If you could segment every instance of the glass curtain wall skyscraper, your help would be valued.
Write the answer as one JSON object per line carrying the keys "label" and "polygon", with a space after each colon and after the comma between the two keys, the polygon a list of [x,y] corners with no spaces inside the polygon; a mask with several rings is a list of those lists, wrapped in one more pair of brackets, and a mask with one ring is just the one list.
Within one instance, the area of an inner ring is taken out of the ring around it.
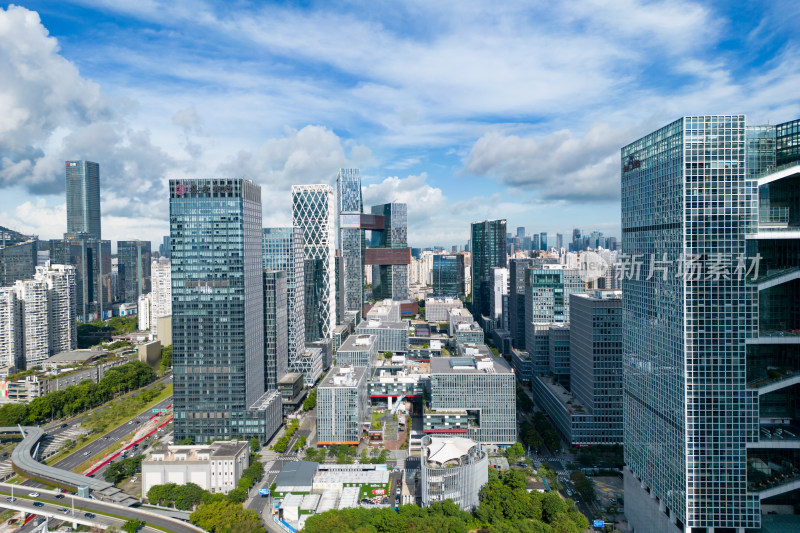
{"label": "glass curtain wall skyscraper", "polygon": [[137,302],[139,297],[150,292],[151,288],[151,241],[143,241],[133,240],[131,241],[117,241],[119,299],[125,302]]}
{"label": "glass curtain wall skyscraper", "polygon": [[431,283],[433,296],[457,298],[463,301],[465,297],[465,279],[464,254],[437,254],[432,257]]}
{"label": "glass curtain wall skyscraper", "polygon": [[299,226],[303,232],[304,246],[306,297],[306,341],[313,341],[319,338],[331,338],[336,319],[335,250],[336,243],[335,228],[336,205],[334,190],[328,185],[317,184],[292,186],[292,206],[293,226]]}
{"label": "glass curtain wall skyscraper", "polygon": [[170,183],[170,233],[172,249],[174,428],[176,441],[189,437],[200,443],[216,438],[256,437],[263,442],[273,434],[281,420],[280,393],[264,393],[264,308],[262,256],[262,215],[260,187],[244,179],[172,179]]}
{"label": "glass curtain wall skyscraper", "polygon": [[305,351],[305,292],[303,238],[302,230],[298,227],[263,228],[262,240],[263,248],[263,269],[281,270],[286,272],[287,317],[288,333],[288,353],[290,368],[295,371],[293,364]]}
{"label": "glass curtain wall skyscraper", "polygon": [[482,314],[488,316],[490,309],[491,280],[490,275],[492,267],[507,268],[506,239],[506,219],[477,222],[471,223],[472,261],[472,314],[479,321]]}
{"label": "glass curtain wall skyscraper", "polygon": [[365,247],[364,230],[360,228],[361,223],[360,216],[363,210],[360,175],[358,169],[343,169],[339,170],[337,177],[337,201],[339,216],[339,245],[344,263],[344,301],[345,311],[361,311],[363,302],[364,276],[364,251]]}
{"label": "glass curtain wall skyscraper", "polygon": [[85,233],[96,239],[101,239],[100,196],[99,173],[99,164],[89,161],[66,161],[66,196],[67,218],[67,233]]}
{"label": "glass curtain wall skyscraper", "polygon": [[[371,211],[373,215],[380,215],[384,217],[384,227],[382,231],[371,231],[371,249],[391,249],[395,250],[408,249],[407,212],[407,204],[394,202],[372,206]],[[402,264],[373,264],[373,281],[372,290],[373,300],[387,299],[402,300],[408,298],[408,263]]]}
{"label": "glass curtain wall skyscraper", "polygon": [[[758,438],[758,394],[747,387],[746,345],[756,334],[757,294],[742,276],[732,274],[738,259],[747,256],[746,237],[757,221],[757,196],[753,182],[746,179],[745,119],[743,115],[684,117],[628,145],[621,149],[623,254],[627,257],[644,257],[639,274],[623,277],[623,398],[625,458],[625,500],[627,517],[637,532],[737,530],[760,527],[759,496],[748,490],[747,446]],[[728,274],[708,275],[707,267],[721,258],[734,261]]]}

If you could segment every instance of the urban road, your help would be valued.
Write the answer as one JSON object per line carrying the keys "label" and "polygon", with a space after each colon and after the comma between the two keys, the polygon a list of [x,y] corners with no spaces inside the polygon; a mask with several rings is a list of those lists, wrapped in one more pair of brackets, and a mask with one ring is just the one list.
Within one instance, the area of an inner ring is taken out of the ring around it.
{"label": "urban road", "polygon": [[[69,455],[52,466],[65,470],[72,470],[106,449],[119,440],[134,433],[145,422],[152,416],[152,411],[148,410],[114,429],[95,441]],[[82,424],[84,414],[69,422],[67,427],[56,426],[46,430],[47,434],[54,437],[74,426]],[[172,403],[172,397],[169,397],[152,408],[163,409]],[[44,487],[45,485],[32,480],[28,480],[21,485],[29,487]]]}
{"label": "urban road", "polygon": [[[53,505],[57,508],[71,508],[74,500],[77,515],[79,508],[83,514],[88,511],[100,514],[105,514],[120,517],[125,520],[132,519],[139,519],[152,526],[176,533],[202,533],[202,529],[187,523],[155,514],[144,510],[116,505],[89,499],[69,496],[64,498],[57,498],[58,494],[53,491],[40,490],[36,499],[44,503]],[[6,484],[0,484],[0,495],[10,495],[12,485]],[[18,486],[14,491],[17,498],[15,504],[28,497],[24,496],[20,497],[20,490]],[[32,506],[32,511],[35,515],[37,508]],[[43,506],[40,511],[46,510]]]}

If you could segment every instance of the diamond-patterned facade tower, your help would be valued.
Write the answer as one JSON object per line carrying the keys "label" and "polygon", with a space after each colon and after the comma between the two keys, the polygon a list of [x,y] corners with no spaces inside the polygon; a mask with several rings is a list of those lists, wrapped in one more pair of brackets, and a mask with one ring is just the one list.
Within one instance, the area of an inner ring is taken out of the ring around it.
{"label": "diamond-patterned facade tower", "polygon": [[322,270],[321,275],[316,278],[321,285],[318,289],[319,296],[317,309],[306,307],[306,322],[313,320],[319,321],[319,330],[323,338],[330,338],[335,325],[336,315],[335,280],[335,270],[334,266],[336,241],[335,228],[336,207],[334,189],[328,185],[316,184],[292,186],[292,207],[293,225],[300,227],[303,233],[305,260],[318,260]]}

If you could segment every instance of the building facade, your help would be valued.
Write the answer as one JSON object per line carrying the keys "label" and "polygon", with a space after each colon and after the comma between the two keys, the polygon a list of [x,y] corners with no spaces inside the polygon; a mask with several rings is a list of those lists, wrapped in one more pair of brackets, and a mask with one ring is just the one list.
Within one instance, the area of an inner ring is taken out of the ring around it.
{"label": "building facade", "polygon": [[336,307],[335,246],[336,242],[335,227],[336,203],[333,189],[327,185],[301,185],[292,187],[292,209],[293,225],[300,228],[303,235],[305,267],[305,288],[307,296],[305,303],[306,341],[313,341],[319,338],[330,338],[336,323],[337,312]]}
{"label": "building facade", "polygon": [[117,241],[118,273],[118,298],[124,302],[137,302],[139,297],[151,291],[151,241],[129,240],[130,241]]}
{"label": "building facade", "polygon": [[288,346],[288,355],[291,367],[298,357],[304,353],[306,337],[305,332],[306,319],[305,308],[304,249],[302,231],[298,226],[287,227],[263,228],[263,268],[286,271],[287,320],[288,330],[287,338]]}
{"label": "building facade", "polygon": [[525,270],[531,267],[533,263],[531,259],[509,259],[509,301],[508,305],[509,311],[509,331],[512,337],[512,341],[514,348],[525,351]]}
{"label": "building facade", "polygon": [[577,397],[588,412],[593,415],[594,421],[601,425],[597,442],[622,442],[622,291],[595,291],[595,294],[572,294],[570,298],[571,306],[570,343],[571,358],[570,365],[570,390]]}
{"label": "building facade", "polygon": [[[257,185],[242,179],[172,179],[170,183],[170,233],[172,250],[173,338],[174,428],[176,442],[189,436],[199,443],[218,438],[255,437],[264,442],[272,436],[280,423],[280,395],[264,391],[264,329],[261,208],[261,191]],[[277,396],[277,424],[275,418],[275,396]]]}
{"label": "building facade", "polygon": [[357,446],[360,441],[364,422],[367,416],[368,400],[366,380],[368,375],[366,367],[354,367],[347,365],[334,367],[318,386],[317,399],[317,439],[319,445],[344,444]]}
{"label": "building facade", "polygon": [[150,330],[153,335],[159,335],[158,326],[159,318],[168,317],[172,315],[171,261],[165,257],[161,257],[151,262],[151,282],[150,305]]}
{"label": "building facade", "polygon": [[422,504],[428,506],[435,502],[441,502],[449,498],[463,510],[472,511],[479,503],[479,494],[482,486],[488,482],[488,456],[483,450],[481,444],[466,438],[446,438],[426,435],[422,440],[421,465],[421,482]]}
{"label": "building facade", "polygon": [[461,254],[437,254],[432,256],[432,264],[430,277],[433,290],[432,295],[438,297],[443,297],[456,298],[463,301],[465,297],[465,275],[464,256]]}
{"label": "building facade", "polygon": [[15,281],[22,280],[31,279],[35,272],[35,268],[38,263],[38,239],[33,238],[24,242],[12,244],[7,246],[0,247],[0,286],[6,286],[13,285]]}
{"label": "building facade", "polygon": [[337,176],[337,201],[339,217],[339,246],[343,262],[344,306],[343,311],[360,311],[364,298],[364,267],[365,233],[361,226],[361,214],[363,210],[360,175],[359,169],[347,169],[341,168]]}
{"label": "building facade", "polygon": [[[513,444],[516,440],[516,405],[515,382],[513,371],[504,359],[483,355],[442,358],[431,358],[430,414],[427,410],[425,416],[444,413],[454,410],[464,410],[474,421],[462,435],[481,443],[505,447]],[[427,433],[449,433],[444,429],[427,429]]]}
{"label": "building facade", "polygon": [[287,301],[287,290],[286,275],[285,271],[264,269],[263,275],[264,301],[264,364],[265,390],[276,390],[278,382],[289,370],[288,344]]}
{"label": "building facade", "polygon": [[472,311],[477,321],[483,315],[488,315],[490,311],[491,279],[491,267],[507,268],[506,241],[506,220],[502,220],[490,220],[479,222],[473,222],[471,226],[472,260]]}
{"label": "building facade", "polygon": [[101,239],[100,195],[99,172],[99,164],[88,161],[66,161],[66,197],[67,219],[67,233],[75,234],[83,233],[97,240]]}
{"label": "building facade", "polygon": [[[646,261],[639,275],[622,281],[622,352],[626,514],[635,531],[740,531],[762,527],[762,510],[780,511],[798,502],[797,489],[785,480],[797,455],[767,436],[779,425],[770,413],[789,413],[786,394],[793,390],[786,381],[759,387],[757,376],[778,361],[797,366],[796,342],[786,338],[797,325],[797,282],[779,274],[798,266],[796,218],[798,203],[798,165],[773,168],[752,149],[770,150],[770,135],[746,127],[744,115],[686,116],[621,148],[623,254],[655,258],[659,261]],[[762,268],[775,273],[773,280],[737,275],[736,270],[759,253]],[[715,276],[717,265],[727,257],[729,271]],[[677,272],[663,272],[669,265],[677,265]]]}
{"label": "building facade", "polygon": [[371,238],[372,257],[376,256],[374,249],[407,250],[408,254],[403,254],[403,261],[397,261],[392,254],[389,260],[378,260],[372,262],[372,297],[377,300],[384,299],[404,300],[408,298],[408,264],[410,264],[410,251],[408,247],[407,222],[407,204],[401,203],[389,203],[372,206],[371,214],[383,216],[384,224],[382,231],[371,231]]}

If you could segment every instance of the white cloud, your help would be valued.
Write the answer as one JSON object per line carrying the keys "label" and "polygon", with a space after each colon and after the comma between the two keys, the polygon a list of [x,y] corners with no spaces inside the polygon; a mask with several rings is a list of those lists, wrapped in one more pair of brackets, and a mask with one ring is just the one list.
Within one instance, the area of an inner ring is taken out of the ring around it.
{"label": "white cloud", "polygon": [[619,198],[619,149],[630,137],[630,128],[612,128],[606,124],[596,124],[581,139],[568,129],[538,137],[522,137],[496,131],[488,133],[476,141],[465,161],[464,172],[494,178],[506,185],[537,192],[541,199],[577,201],[602,201]]}

